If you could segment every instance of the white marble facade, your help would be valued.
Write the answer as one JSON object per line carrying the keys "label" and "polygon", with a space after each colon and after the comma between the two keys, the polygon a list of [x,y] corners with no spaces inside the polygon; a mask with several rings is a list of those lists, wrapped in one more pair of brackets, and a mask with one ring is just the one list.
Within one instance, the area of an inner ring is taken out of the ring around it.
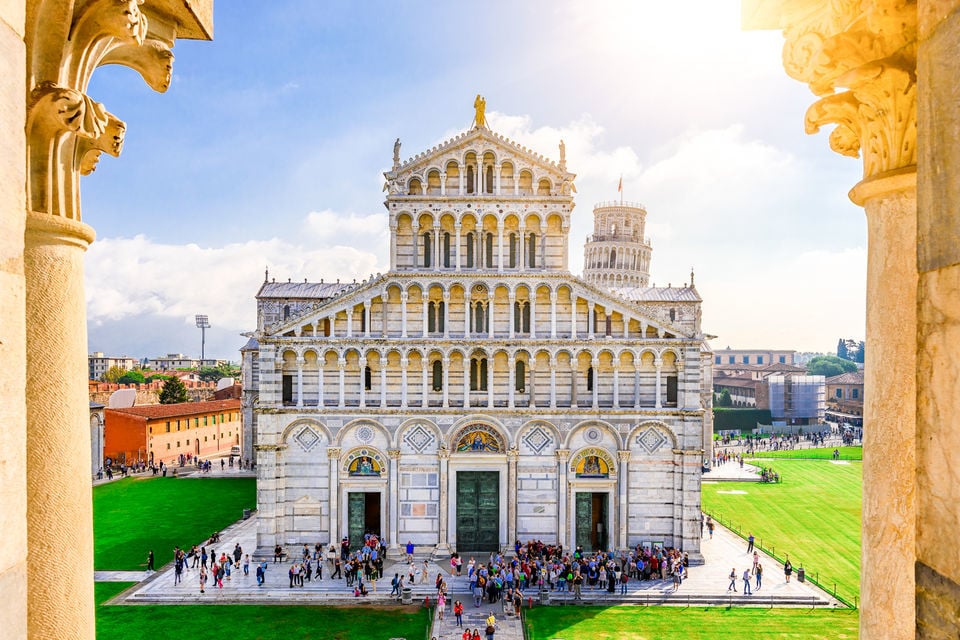
{"label": "white marble facade", "polygon": [[509,547],[515,539],[536,538],[569,546],[621,548],[647,541],[678,547],[699,556],[701,466],[712,440],[710,358],[700,326],[700,297],[691,283],[682,287],[603,289],[566,271],[574,173],[567,172],[562,145],[558,164],[479,126],[401,164],[396,143],[393,169],[385,174],[391,235],[391,269],[358,284],[265,281],[258,294],[258,327],[243,350],[246,432],[253,439],[258,471],[259,545],[331,542],[364,529],[384,535],[393,553],[408,540],[441,554]]}

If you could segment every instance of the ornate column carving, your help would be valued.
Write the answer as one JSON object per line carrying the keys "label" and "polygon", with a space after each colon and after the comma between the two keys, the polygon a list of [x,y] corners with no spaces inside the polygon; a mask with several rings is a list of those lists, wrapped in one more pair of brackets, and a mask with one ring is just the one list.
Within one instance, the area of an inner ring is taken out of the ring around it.
{"label": "ornate column carving", "polygon": [[568,505],[568,462],[570,454],[570,450],[564,449],[556,449],[555,454],[557,459],[558,471],[558,544],[564,547],[568,547],[568,540],[569,524],[567,515]]}
{"label": "ornate column carving", "polygon": [[[904,0],[869,0],[822,3],[809,0],[763,7],[756,2],[745,2],[744,15],[750,27],[784,29],[783,63],[788,75],[809,85],[819,99],[808,108],[805,118],[806,132],[814,133],[827,124],[836,125],[829,137],[830,148],[844,155],[863,158],[863,180],[850,191],[851,200],[865,207],[868,227],[866,394],[863,419],[871,425],[864,435],[864,461],[862,602],[859,634],[864,638],[913,638],[916,630],[914,568],[916,541],[916,376],[917,311],[908,301],[917,300],[917,202],[916,179],[917,145],[917,3]],[[889,375],[881,368],[893,361],[906,375]]]}
{"label": "ornate column carving", "polygon": [[[94,238],[93,229],[81,222],[80,177],[92,172],[101,153],[120,155],[126,125],[86,93],[94,70],[104,64],[122,64],[138,71],[152,88],[163,92],[170,83],[171,49],[177,37],[210,39],[210,2],[193,0],[166,4],[92,0],[85,2],[19,2],[26,66],[16,68],[26,79],[8,85],[25,89],[25,208],[22,232],[26,362],[26,587],[27,617],[27,633],[30,638],[94,638],[92,501],[87,462],[79,455],[59,455],[57,464],[50,464],[52,454],[90,450],[86,321],[83,279],[83,253]],[[72,560],[64,566],[62,555],[69,548]],[[49,579],[51,566],[59,567],[56,580]],[[45,373],[54,368],[62,374],[52,378]],[[18,54],[11,61],[25,62]]]}
{"label": "ornate column carving", "polygon": [[341,449],[337,447],[328,447],[327,449],[329,476],[329,538],[330,536],[329,544],[336,544],[340,539],[340,525],[338,505],[339,501],[339,457],[341,453]]}

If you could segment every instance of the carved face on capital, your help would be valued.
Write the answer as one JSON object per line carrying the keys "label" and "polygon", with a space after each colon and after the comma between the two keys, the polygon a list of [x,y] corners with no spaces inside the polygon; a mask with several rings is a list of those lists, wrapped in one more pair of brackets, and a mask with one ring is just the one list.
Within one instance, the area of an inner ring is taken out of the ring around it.
{"label": "carved face on capital", "polygon": [[138,44],[142,44],[147,34],[147,19],[140,8],[144,0],[111,0],[115,6],[115,12],[111,13],[111,26],[115,28],[115,35],[133,38]]}

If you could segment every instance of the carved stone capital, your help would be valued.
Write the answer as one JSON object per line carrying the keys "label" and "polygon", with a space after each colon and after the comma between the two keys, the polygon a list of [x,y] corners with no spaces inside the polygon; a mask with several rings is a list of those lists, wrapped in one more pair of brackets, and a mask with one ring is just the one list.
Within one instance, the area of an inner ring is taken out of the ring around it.
{"label": "carved stone capital", "polygon": [[327,457],[332,460],[338,460],[342,450],[338,447],[329,447],[326,449]]}
{"label": "carved stone capital", "polygon": [[147,39],[142,45],[134,44],[125,44],[115,47],[105,55],[101,63],[102,65],[117,64],[131,68],[138,72],[150,88],[159,93],[165,93],[171,84],[174,55],[166,43],[155,39]]}
{"label": "carved stone capital", "polygon": [[78,164],[81,175],[88,175],[95,170],[101,154],[105,152],[114,157],[119,157],[124,143],[126,128],[125,123],[107,112],[108,119],[106,128],[101,135],[95,138],[81,138],[77,143]]}
{"label": "carved stone capital", "polygon": [[387,453],[390,459],[395,460],[399,459],[401,455],[401,450],[399,449],[388,449]]}
{"label": "carved stone capital", "polygon": [[556,449],[555,454],[559,462],[565,462],[570,458],[571,451],[567,449]]}
{"label": "carved stone capital", "polygon": [[632,452],[629,450],[617,450],[618,457],[621,462],[627,462],[630,460]]}
{"label": "carved stone capital", "polygon": [[809,108],[805,117],[805,130],[814,134],[827,124],[836,125],[829,138],[831,148],[844,155],[864,158],[864,179],[916,164],[916,111],[917,5],[909,0],[836,0],[828,3],[812,0],[783,3],[779,19],[786,39],[783,51],[784,67],[790,76],[807,84],[820,99]]}

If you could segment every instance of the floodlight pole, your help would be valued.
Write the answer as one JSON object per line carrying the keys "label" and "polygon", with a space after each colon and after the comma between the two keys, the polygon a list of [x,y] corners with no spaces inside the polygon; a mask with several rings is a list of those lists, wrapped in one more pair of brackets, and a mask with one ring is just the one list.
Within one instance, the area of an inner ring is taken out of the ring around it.
{"label": "floodlight pole", "polygon": [[210,327],[209,319],[207,315],[195,315],[196,326],[201,329],[201,361],[200,365],[202,368],[205,357],[205,329]]}

